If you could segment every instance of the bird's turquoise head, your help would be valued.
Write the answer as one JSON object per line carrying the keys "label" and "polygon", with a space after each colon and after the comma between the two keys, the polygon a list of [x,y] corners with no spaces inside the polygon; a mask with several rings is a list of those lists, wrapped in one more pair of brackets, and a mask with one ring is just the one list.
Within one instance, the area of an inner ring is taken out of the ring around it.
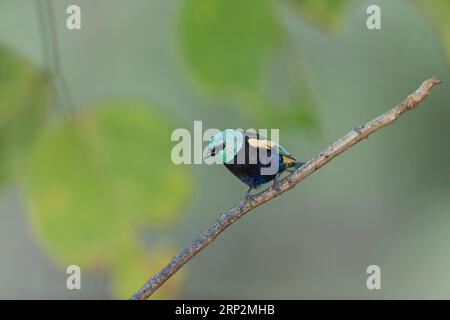
{"label": "bird's turquoise head", "polygon": [[231,161],[244,145],[244,136],[242,132],[237,130],[231,129],[227,129],[213,136],[207,148],[205,159],[209,157],[215,157],[217,162],[222,163],[227,163]]}

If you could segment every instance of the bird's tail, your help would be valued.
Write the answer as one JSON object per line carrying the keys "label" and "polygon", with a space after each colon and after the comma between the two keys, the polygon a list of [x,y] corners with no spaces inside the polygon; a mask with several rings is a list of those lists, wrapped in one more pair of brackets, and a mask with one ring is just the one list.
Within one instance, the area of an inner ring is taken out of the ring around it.
{"label": "bird's tail", "polygon": [[298,161],[294,158],[290,156],[283,155],[283,160],[287,167],[287,168],[291,168],[296,169],[300,167],[307,162],[302,162]]}
{"label": "bird's tail", "polygon": [[305,164],[306,164],[306,162],[296,161],[289,167],[295,168],[293,169],[297,169],[299,168]]}

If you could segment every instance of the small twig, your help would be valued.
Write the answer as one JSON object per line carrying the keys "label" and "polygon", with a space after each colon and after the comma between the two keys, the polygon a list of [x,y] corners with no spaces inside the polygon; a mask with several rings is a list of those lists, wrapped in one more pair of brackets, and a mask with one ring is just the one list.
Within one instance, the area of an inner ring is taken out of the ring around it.
{"label": "small twig", "polygon": [[325,150],[288,176],[280,181],[279,188],[277,192],[273,186],[257,195],[252,202],[248,201],[232,208],[221,216],[194,241],[190,243],[187,247],[176,256],[159,272],[146,282],[144,286],[130,298],[134,300],[143,300],[149,297],[164,283],[189,261],[193,257],[199,252],[205,248],[224,230],[248,212],[276,197],[282,193],[294,187],[301,181],[342,153],[374,132],[386,126],[391,124],[404,113],[414,108],[428,96],[432,87],[440,83],[438,79],[434,77],[423,82],[421,86],[396,107],[361,126],[357,127],[335,142]]}
{"label": "small twig", "polygon": [[[54,8],[51,0],[41,0],[37,2],[39,28],[42,42],[44,61],[45,63],[56,79],[55,90],[64,104],[70,109],[74,109],[74,104],[70,94],[70,91],[67,84],[60,58],[60,47],[57,34],[58,27],[57,27]],[[59,82],[60,90],[58,92],[57,84]]]}

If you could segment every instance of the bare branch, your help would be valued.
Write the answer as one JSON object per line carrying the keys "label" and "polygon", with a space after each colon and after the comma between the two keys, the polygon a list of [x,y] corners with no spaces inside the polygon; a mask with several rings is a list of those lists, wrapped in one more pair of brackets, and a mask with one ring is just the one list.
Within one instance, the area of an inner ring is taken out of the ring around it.
{"label": "bare branch", "polygon": [[440,83],[438,79],[434,77],[423,82],[421,86],[396,107],[361,126],[357,127],[335,142],[325,150],[289,175],[280,182],[278,191],[271,187],[255,196],[254,201],[247,201],[232,208],[223,214],[195,240],[176,256],[164,268],[145,283],[143,287],[130,298],[136,300],[143,300],[149,297],[163,284],[199,252],[205,248],[222,232],[228,227],[244,215],[253,209],[265,203],[297,185],[301,181],[342,153],[374,132],[394,122],[404,113],[414,108],[428,96],[432,87]]}

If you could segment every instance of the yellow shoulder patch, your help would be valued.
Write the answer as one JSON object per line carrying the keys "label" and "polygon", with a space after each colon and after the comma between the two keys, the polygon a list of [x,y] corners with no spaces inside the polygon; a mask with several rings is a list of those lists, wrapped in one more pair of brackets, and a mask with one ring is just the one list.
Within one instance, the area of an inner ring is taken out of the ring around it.
{"label": "yellow shoulder patch", "polygon": [[283,154],[282,158],[284,163],[289,164],[295,163],[295,159],[291,157],[287,156],[284,156]]}
{"label": "yellow shoulder patch", "polygon": [[274,144],[272,141],[266,139],[260,140],[256,138],[250,138],[252,139],[248,139],[248,141],[249,145],[255,148],[262,148],[269,149],[269,150],[273,148]]}

